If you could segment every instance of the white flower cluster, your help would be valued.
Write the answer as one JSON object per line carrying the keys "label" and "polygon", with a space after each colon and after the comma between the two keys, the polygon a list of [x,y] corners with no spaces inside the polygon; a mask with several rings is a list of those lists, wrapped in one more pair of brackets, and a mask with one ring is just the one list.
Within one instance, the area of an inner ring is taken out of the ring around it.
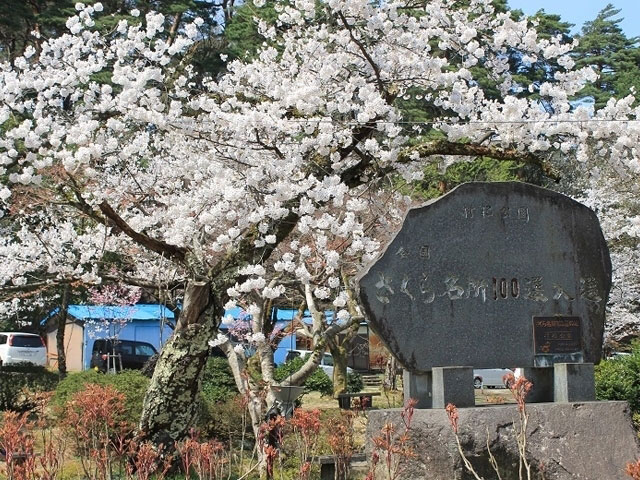
{"label": "white flower cluster", "polygon": [[[410,140],[401,130],[402,113],[394,100],[416,94],[436,110],[452,113],[435,121],[434,127],[450,141],[479,142],[553,158],[553,151],[585,161],[594,155],[610,158],[617,168],[639,172],[640,112],[633,97],[613,101],[595,114],[595,123],[586,109],[572,109],[568,100],[595,74],[589,69],[574,71],[568,46],[557,38],[541,39],[526,20],[515,21],[507,14],[495,15],[488,0],[472,0],[466,8],[445,0],[425,1],[420,16],[408,12],[406,1],[332,0],[319,4],[309,0],[278,3],[280,30],[264,24],[260,30],[271,38],[252,62],[234,61],[220,78],[197,82],[191,68],[177,69],[177,60],[200,37],[202,21],[195,18],[168,43],[162,14],[148,13],[143,21],[121,21],[115,31],[103,36],[91,28],[102,5],[77,5],[77,14],[66,23],[70,33],[43,43],[39,57],[29,50],[12,64],[0,65],[0,173],[8,179],[0,188],[0,213],[13,215],[13,228],[0,236],[0,285],[9,285],[32,276],[65,277],[98,282],[105,251],[126,256],[126,266],[142,277],[189,279],[194,267],[203,270],[250,249],[252,265],[237,270],[238,282],[228,290],[231,305],[246,297],[284,298],[286,281],[312,285],[313,296],[342,310],[338,318],[348,318],[340,278],[342,268],[352,271],[375,257],[401,218],[406,199],[391,193],[380,177],[397,172],[409,181],[420,179],[426,162],[450,163],[459,157],[404,155]],[[516,84],[506,56],[513,49],[529,62],[558,58],[560,70],[552,81],[533,86]],[[168,258],[124,230],[93,226],[103,215],[103,205],[109,205],[130,228],[149,238],[189,252],[189,260],[167,269]],[[471,68],[479,64],[502,89],[502,99],[486,98]],[[551,110],[542,109],[540,100],[521,98],[516,93],[533,87]],[[109,73],[113,86],[94,80]]]}

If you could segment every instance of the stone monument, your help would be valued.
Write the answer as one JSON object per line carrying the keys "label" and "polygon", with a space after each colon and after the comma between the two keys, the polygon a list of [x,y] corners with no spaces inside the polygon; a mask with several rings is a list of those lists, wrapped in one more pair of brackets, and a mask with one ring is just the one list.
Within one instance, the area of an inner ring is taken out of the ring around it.
{"label": "stone monument", "polygon": [[[554,464],[544,472],[547,479],[599,478],[623,478],[625,461],[634,461],[639,451],[625,402],[595,402],[594,365],[601,359],[606,303],[611,284],[611,265],[608,250],[596,216],[589,208],[565,196],[543,188],[518,182],[490,183],[465,183],[446,195],[408,212],[401,229],[381,254],[358,279],[360,301],[374,330],[403,366],[405,398],[417,398],[418,458],[411,466],[411,478],[466,478],[455,449],[442,442],[447,420],[442,410],[449,402],[461,407],[474,407],[473,368],[519,367],[534,385],[527,402],[541,402],[532,407],[539,424],[528,448],[535,460]],[[504,428],[513,418],[512,406],[463,408],[460,416],[480,428],[479,437],[467,444],[467,451],[476,458],[489,441],[513,464]],[[613,440],[611,428],[617,428],[626,445],[598,458],[582,447]],[[401,421],[397,410],[370,412],[369,435],[387,419]],[[588,440],[589,432],[602,438]],[[545,434],[559,441],[544,440]]]}
{"label": "stone monument", "polygon": [[601,358],[605,306],[611,283],[611,266],[607,247],[595,215],[590,209],[565,196],[540,187],[515,182],[510,183],[470,183],[462,185],[440,199],[409,211],[401,229],[379,258],[359,279],[360,299],[372,326],[406,370],[405,385],[407,396],[418,397],[421,406],[443,407],[449,402],[464,406],[473,405],[472,368],[521,367],[536,385],[537,400],[553,400],[552,373],[555,364],[575,364],[570,369],[557,367],[556,379],[566,379],[556,399],[593,400],[593,365]]}

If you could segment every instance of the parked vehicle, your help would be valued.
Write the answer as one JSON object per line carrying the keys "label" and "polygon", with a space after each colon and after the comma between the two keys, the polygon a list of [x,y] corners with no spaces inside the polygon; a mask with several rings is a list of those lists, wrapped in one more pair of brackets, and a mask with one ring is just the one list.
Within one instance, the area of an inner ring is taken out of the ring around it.
{"label": "parked vehicle", "polygon": [[[325,352],[321,358],[321,361],[319,366],[332,380],[333,376],[334,364],[332,355]],[[309,350],[289,350],[285,358],[285,362],[297,357],[300,357],[304,360],[313,352]],[[347,367],[347,373],[351,373],[354,371],[349,367]]]}
{"label": "parked vehicle", "polygon": [[93,346],[90,367],[105,372],[110,368],[121,369],[141,369],[148,360],[157,352],[154,346],[148,343],[144,342],[114,339],[95,339]]}
{"label": "parked vehicle", "polygon": [[45,344],[41,337],[35,334],[16,332],[0,332],[0,366],[4,365],[20,363],[29,363],[41,366],[46,366],[47,352]]}
{"label": "parked vehicle", "polygon": [[474,383],[474,388],[478,389],[483,387],[494,388],[505,388],[506,386],[504,382],[504,376],[510,374],[514,374],[514,370],[503,368],[497,368],[493,369],[473,369]]}
{"label": "parked vehicle", "polygon": [[608,354],[606,358],[607,360],[618,359],[622,359],[626,357],[631,356],[631,352],[623,352],[615,351]]}

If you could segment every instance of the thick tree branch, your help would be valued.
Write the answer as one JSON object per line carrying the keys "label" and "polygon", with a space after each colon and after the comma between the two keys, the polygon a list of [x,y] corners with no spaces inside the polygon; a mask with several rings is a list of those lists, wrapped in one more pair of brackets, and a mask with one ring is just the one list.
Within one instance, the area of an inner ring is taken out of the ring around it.
{"label": "thick tree branch", "polygon": [[212,303],[210,292],[210,284],[205,282],[189,282],[184,296],[184,305],[175,330],[179,331],[191,324],[196,324],[201,323],[201,317],[203,312],[207,311]]}
{"label": "thick tree branch", "polygon": [[10,285],[0,286],[0,297],[8,294],[17,293],[26,293],[34,291],[53,287],[70,283],[68,280],[45,280],[43,281],[34,282],[21,285]]}
{"label": "thick tree branch", "polygon": [[533,153],[520,151],[514,148],[503,148],[472,143],[461,143],[444,140],[440,140],[432,142],[424,143],[408,148],[398,156],[398,162],[403,163],[408,163],[412,161],[415,155],[421,158],[437,155],[466,156],[484,156],[493,158],[499,160],[512,160],[521,162],[539,167],[545,175],[555,180],[559,180],[559,173],[547,162]]}
{"label": "thick tree branch", "polygon": [[245,231],[235,250],[229,253],[208,271],[208,276],[215,284],[215,291],[223,292],[242,278],[237,275],[237,269],[248,264],[256,264],[262,262],[268,258],[282,241],[293,231],[300,217],[296,210],[300,203],[300,198],[296,198],[282,204],[289,212],[285,217],[274,223],[270,233],[276,236],[276,241],[271,244],[267,243],[262,248],[256,248],[255,243],[262,235],[258,230],[257,226],[252,226]]}
{"label": "thick tree branch", "polygon": [[172,245],[157,239],[152,238],[147,235],[136,231],[127,224],[113,209],[105,200],[99,206],[102,213],[107,218],[124,233],[137,243],[156,253],[167,256],[169,258],[181,262],[185,262],[187,251],[185,248]]}
{"label": "thick tree branch", "polygon": [[161,282],[155,282],[125,275],[100,274],[102,279],[124,284],[144,288],[148,290],[161,290],[161,287],[171,290],[184,287],[185,283],[184,281]]}
{"label": "thick tree branch", "polygon": [[381,72],[379,67],[370,55],[362,42],[355,37],[352,26],[348,22],[341,11],[338,15],[343,25],[348,32],[351,39],[356,45],[372,69],[374,73],[379,92],[388,104],[394,100],[394,96],[389,93],[385,87],[384,83],[381,76]]}

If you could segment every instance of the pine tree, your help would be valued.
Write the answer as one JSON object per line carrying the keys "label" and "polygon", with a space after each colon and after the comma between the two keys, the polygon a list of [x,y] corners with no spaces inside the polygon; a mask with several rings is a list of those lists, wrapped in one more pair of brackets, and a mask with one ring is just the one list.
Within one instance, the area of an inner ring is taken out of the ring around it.
{"label": "pine tree", "polygon": [[593,20],[585,23],[578,38],[580,43],[574,51],[574,56],[577,67],[591,66],[600,77],[581,92],[581,96],[588,96],[593,97],[596,109],[602,108],[611,97],[621,98],[627,95],[631,86],[640,87],[640,51],[638,46],[639,38],[627,38],[620,26],[621,18],[614,18],[622,11],[609,4]]}
{"label": "pine tree", "polygon": [[0,59],[6,59],[12,61],[22,54],[27,46],[33,46],[38,52],[40,44],[46,39],[58,35],[64,27],[66,19],[74,13],[74,2],[70,0],[34,0],[27,2],[23,0],[3,0],[0,4]]}
{"label": "pine tree", "polygon": [[[539,59],[532,61],[528,59],[525,62],[519,52],[511,52],[510,56],[510,60],[513,70],[517,72],[514,79],[522,88],[518,96],[522,97],[539,98],[537,91],[540,84],[547,82],[554,82],[554,74],[561,69],[556,62],[542,61]],[[562,42],[570,42],[571,38],[570,31],[573,24],[563,21],[559,15],[551,13],[547,13],[542,9],[530,18],[537,23],[536,29],[540,38],[549,39],[556,37],[561,37]],[[548,109],[552,107],[543,103],[543,106]]]}

